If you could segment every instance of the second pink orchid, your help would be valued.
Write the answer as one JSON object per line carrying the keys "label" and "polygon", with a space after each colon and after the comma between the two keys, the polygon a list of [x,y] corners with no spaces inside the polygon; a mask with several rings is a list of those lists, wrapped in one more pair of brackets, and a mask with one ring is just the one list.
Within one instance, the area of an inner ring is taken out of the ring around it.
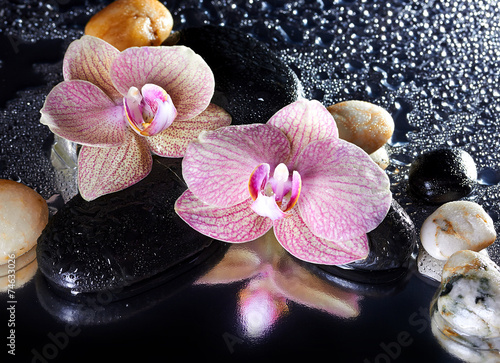
{"label": "second pink orchid", "polygon": [[377,227],[387,214],[392,199],[388,177],[363,150],[352,144],[338,138],[338,131],[332,115],[317,101],[299,100],[276,113],[266,124],[260,124],[224,127],[214,131],[204,132],[188,146],[183,163],[183,176],[189,188],[176,202],[176,211],[191,227],[204,234],[223,241],[235,243],[248,242],[263,235],[272,227],[280,244],[293,255],[308,262],[324,264],[343,264],[365,258],[368,253],[367,233]]}
{"label": "second pink orchid", "polygon": [[70,45],[64,57],[63,68],[64,81],[56,86],[48,95],[41,111],[41,122],[47,125],[56,134],[71,141],[83,145],[78,158],[78,180],[80,195],[89,201],[102,195],[124,189],[136,183],[148,175],[152,167],[152,153],[166,157],[183,157],[187,146],[202,130],[213,130],[230,124],[232,118],[222,108],[210,103],[215,85],[213,73],[204,60],[190,49],[182,46],[162,47],[137,47],[127,49],[121,52],[103,40],[90,36],[84,36]]}

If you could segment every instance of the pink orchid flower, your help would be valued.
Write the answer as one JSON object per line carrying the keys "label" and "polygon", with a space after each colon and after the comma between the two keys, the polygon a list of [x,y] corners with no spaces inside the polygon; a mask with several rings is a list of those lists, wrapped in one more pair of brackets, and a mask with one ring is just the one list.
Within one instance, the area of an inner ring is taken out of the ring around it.
{"label": "pink orchid flower", "polygon": [[251,241],[263,235],[273,227],[278,242],[292,255],[308,262],[324,264],[342,264],[365,258],[369,252],[366,233],[378,226],[387,214],[392,197],[388,177],[361,148],[338,138],[338,131],[332,115],[317,101],[299,100],[277,112],[266,124],[259,124],[225,127],[215,131],[203,132],[188,146],[183,163],[183,176],[189,188],[176,202],[175,208],[179,216],[197,231],[219,240],[235,243]]}
{"label": "pink orchid flower", "polygon": [[152,169],[152,153],[165,157],[183,157],[188,143],[204,130],[213,130],[230,124],[231,118],[222,108],[210,103],[215,86],[213,73],[204,60],[190,49],[182,46],[136,47],[127,49],[121,52],[103,40],[90,36],[84,36],[70,44],[63,61],[63,71],[64,81],[54,87],[47,97],[41,112],[41,123],[48,125],[53,132],[61,137],[82,145],[78,160],[78,182],[81,195],[87,200],[92,200],[102,195],[125,189],[146,177]]}

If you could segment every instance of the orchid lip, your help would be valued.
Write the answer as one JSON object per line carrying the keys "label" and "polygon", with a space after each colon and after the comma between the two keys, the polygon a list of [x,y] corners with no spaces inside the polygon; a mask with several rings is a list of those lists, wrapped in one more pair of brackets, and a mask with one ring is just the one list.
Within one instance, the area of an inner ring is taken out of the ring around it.
{"label": "orchid lip", "polygon": [[152,84],[147,84],[142,87],[141,91],[135,87],[130,87],[129,91],[123,99],[126,117],[131,128],[137,133],[142,136],[153,136],[163,131],[172,124],[177,115],[177,111],[168,93],[160,87]]}
{"label": "orchid lip", "polygon": [[275,169],[271,178],[270,175],[270,164],[264,163],[256,167],[250,176],[249,181],[249,193],[253,200],[252,209],[258,214],[276,220],[286,217],[286,212],[293,208],[297,202],[300,194],[301,186],[301,179],[300,175],[297,171],[293,171],[291,178],[289,171],[285,164],[281,163]]}

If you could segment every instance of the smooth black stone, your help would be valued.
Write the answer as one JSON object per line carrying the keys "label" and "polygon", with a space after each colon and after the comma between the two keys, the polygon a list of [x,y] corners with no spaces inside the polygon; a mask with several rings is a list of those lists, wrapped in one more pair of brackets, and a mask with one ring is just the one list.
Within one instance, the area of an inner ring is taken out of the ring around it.
{"label": "smooth black stone", "polygon": [[470,159],[468,153],[459,149],[439,149],[425,153],[417,157],[411,164],[408,177],[408,192],[413,198],[418,199],[431,204],[440,204],[460,199],[469,195],[473,190],[476,182],[477,172],[475,163],[466,161]]}
{"label": "smooth black stone", "polygon": [[37,249],[37,257],[40,270],[49,281],[60,288],[70,290],[74,293],[94,292],[119,289],[143,281],[184,261],[199,253],[212,243],[212,239],[202,235],[192,229],[178,217],[173,208],[175,201],[186,188],[181,178],[181,161],[177,159],[167,159],[155,158],[151,174],[139,183],[122,191],[103,196],[91,202],[85,201],[78,195],[73,198],[51,219],[39,238]]}
{"label": "smooth black stone", "polygon": [[414,223],[401,206],[394,199],[387,215],[377,228],[368,233],[368,239],[370,251],[366,259],[339,266],[331,266],[321,265],[320,267],[324,270],[345,279],[366,283],[383,283],[398,279],[406,273],[417,246],[418,235]]}
{"label": "smooth black stone", "polygon": [[179,31],[177,44],[187,46],[203,57],[214,73],[215,81],[215,91],[212,102],[224,108],[233,117],[232,124],[266,123],[277,111],[298,99],[301,92],[301,85],[295,73],[271,50],[264,44],[258,41],[247,34],[232,28],[214,26],[210,25],[196,28],[190,28]]}
{"label": "smooth black stone", "polygon": [[193,256],[164,271],[130,286],[91,293],[80,293],[74,296],[68,291],[53,285],[40,273],[35,277],[37,296],[45,310],[61,321],[75,325],[100,325],[127,319],[137,314],[146,312],[162,302],[171,298],[180,291],[194,282],[221,260],[229,245],[215,242]]}

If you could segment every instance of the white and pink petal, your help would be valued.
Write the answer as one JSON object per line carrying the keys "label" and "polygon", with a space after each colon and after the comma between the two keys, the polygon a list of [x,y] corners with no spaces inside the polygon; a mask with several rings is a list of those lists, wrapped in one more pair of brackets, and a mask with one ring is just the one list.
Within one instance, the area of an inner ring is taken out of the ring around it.
{"label": "white and pink petal", "polygon": [[71,141],[84,145],[107,147],[121,145],[124,141],[127,128],[124,118],[123,105],[118,106],[97,86],[87,81],[75,80],[62,82],[55,86],[47,96],[41,112],[41,123],[47,125],[56,134]]}
{"label": "white and pink petal", "polygon": [[309,144],[298,157],[295,167],[302,177],[302,186],[301,195],[297,205],[304,221],[314,234],[321,238],[339,241],[349,240],[372,230],[380,224],[388,212],[392,198],[389,179],[383,170],[377,166],[363,150],[352,144],[340,139],[325,139]]}
{"label": "white and pink petal", "polygon": [[65,54],[63,64],[63,75],[65,80],[83,80],[88,81],[96,85],[100,88],[117,104],[121,102],[123,95],[118,92],[113,84],[110,75],[111,64],[120,53],[116,48],[103,40],[92,36],[84,35],[83,37],[72,42],[69,46]]}
{"label": "white and pink petal", "polygon": [[340,242],[327,240],[314,235],[304,222],[296,208],[289,211],[289,217],[274,222],[274,232],[277,239],[284,249],[297,258],[304,261],[312,263],[330,265],[338,265],[347,263],[366,258],[369,251],[368,240],[366,234],[361,235],[349,240]]}
{"label": "white and pink petal", "polygon": [[111,70],[111,76],[113,83],[119,92],[126,95],[130,87],[140,88],[146,84],[154,84],[164,89],[171,97],[178,113],[177,120],[187,120],[193,118],[207,108],[213,95],[215,84],[213,73],[210,68],[203,59],[189,48],[182,46],[160,46],[158,47],[135,47],[124,50],[114,61]]}
{"label": "white and pink petal", "polygon": [[202,131],[206,131],[215,130],[221,127],[230,125],[231,121],[231,116],[225,110],[218,106],[211,103],[206,110],[197,116],[189,120],[182,121],[176,120],[164,131],[156,135],[146,138],[152,152],[160,156],[167,157],[184,157],[187,147],[191,141],[195,140]]}
{"label": "white and pink petal", "polygon": [[195,230],[203,234],[218,240],[235,243],[249,242],[263,235],[272,228],[272,220],[262,217],[254,213],[250,207],[253,199],[250,198],[236,205],[225,208],[219,208],[201,202],[188,188],[175,203],[175,210],[182,219]]}
{"label": "white and pink petal", "polygon": [[290,146],[287,138],[282,132],[273,126],[262,124],[255,124],[251,125],[241,125],[224,127],[214,131],[201,133],[198,138],[188,145],[183,162],[183,176],[190,190],[205,203],[220,207],[227,207],[240,203],[249,197],[248,185],[251,174],[259,164],[268,163],[272,169],[288,156]]}
{"label": "white and pink petal", "polygon": [[126,140],[122,146],[118,147],[107,148],[83,146],[78,157],[78,184],[81,196],[85,199],[90,201],[103,195],[119,191],[135,184],[146,177],[150,172],[152,168],[152,157],[148,147],[143,138],[128,130]]}
{"label": "white and pink petal", "polygon": [[336,123],[334,119],[327,109],[319,102],[315,100],[301,99],[283,108],[274,115],[267,123],[280,129],[288,138],[291,144],[291,153],[286,165],[292,166],[299,153],[310,143],[317,140],[328,138],[338,138],[338,131]]}

